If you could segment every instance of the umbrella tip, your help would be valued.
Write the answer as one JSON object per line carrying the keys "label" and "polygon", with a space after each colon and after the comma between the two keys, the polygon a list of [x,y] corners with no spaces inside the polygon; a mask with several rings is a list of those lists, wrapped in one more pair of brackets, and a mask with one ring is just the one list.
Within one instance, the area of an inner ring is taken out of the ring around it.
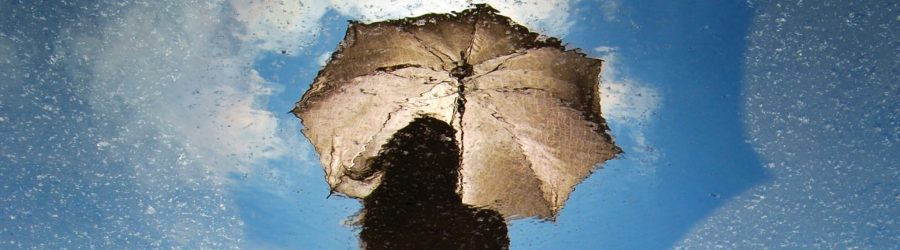
{"label": "umbrella tip", "polygon": [[299,114],[301,110],[300,109],[300,104],[298,103],[294,105],[294,107],[290,109],[287,113],[289,114],[293,114],[299,118]]}

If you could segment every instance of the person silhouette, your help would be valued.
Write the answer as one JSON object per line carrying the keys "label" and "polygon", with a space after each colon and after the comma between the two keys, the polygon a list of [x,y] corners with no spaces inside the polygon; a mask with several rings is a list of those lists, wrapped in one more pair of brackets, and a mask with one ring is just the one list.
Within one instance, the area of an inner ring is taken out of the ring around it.
{"label": "person silhouette", "polygon": [[471,207],[463,204],[461,198],[456,192],[459,179],[460,150],[454,136],[456,131],[448,124],[432,117],[421,117],[397,132],[373,161],[372,167],[383,172],[383,178],[379,187],[363,200],[364,207],[360,237],[362,248],[371,250],[388,249],[508,249],[509,241],[506,223],[502,215],[492,210]]}

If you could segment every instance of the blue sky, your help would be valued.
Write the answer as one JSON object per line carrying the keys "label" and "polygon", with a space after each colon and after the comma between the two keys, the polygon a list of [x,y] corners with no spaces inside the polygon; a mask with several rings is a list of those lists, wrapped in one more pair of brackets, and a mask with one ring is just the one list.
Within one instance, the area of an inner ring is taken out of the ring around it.
{"label": "blue sky", "polygon": [[[0,174],[0,247],[13,248],[95,247],[109,249],[159,247],[277,249],[356,249],[356,231],[345,224],[360,208],[358,201],[329,195],[317,157],[299,131],[299,122],[287,112],[308,87],[324,60],[342,39],[348,19],[371,21],[463,8],[464,2],[440,4],[416,2],[289,1],[249,5],[247,1],[78,2],[0,1]],[[572,47],[607,61],[603,75],[604,109],[615,137],[626,152],[579,185],[556,222],[516,220],[509,226],[513,249],[660,248],[889,248],[900,243],[898,145],[900,141],[900,64],[898,4],[887,1],[810,2],[718,1],[557,1],[492,1],[501,12],[540,32],[560,37]]]}

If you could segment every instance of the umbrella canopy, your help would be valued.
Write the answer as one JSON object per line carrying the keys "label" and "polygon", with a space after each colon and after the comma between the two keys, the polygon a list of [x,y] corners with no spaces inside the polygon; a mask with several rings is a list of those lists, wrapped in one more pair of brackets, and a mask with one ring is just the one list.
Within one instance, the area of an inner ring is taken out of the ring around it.
{"label": "umbrella canopy", "polygon": [[455,139],[460,144],[461,180],[458,190],[465,204],[493,209],[510,218],[530,217],[553,218],[576,185],[590,174],[596,165],[612,158],[622,151],[615,145],[601,116],[599,77],[602,61],[563,47],[558,39],[538,35],[498,14],[496,10],[486,5],[474,5],[471,9],[449,14],[432,14],[411,18],[366,24],[351,22],[343,41],[292,112],[302,120],[304,133],[318,152],[332,191],[363,199],[381,183],[382,170],[372,167],[373,160],[396,132],[420,117],[432,117],[448,123],[456,130]]}

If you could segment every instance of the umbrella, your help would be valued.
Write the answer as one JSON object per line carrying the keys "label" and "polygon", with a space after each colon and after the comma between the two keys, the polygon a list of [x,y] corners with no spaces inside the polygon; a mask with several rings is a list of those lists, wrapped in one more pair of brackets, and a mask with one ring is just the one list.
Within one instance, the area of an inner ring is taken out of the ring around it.
{"label": "umbrella", "polygon": [[418,118],[428,117],[440,120],[452,126],[460,149],[460,183],[456,189],[465,204],[497,211],[507,218],[535,217],[553,219],[575,186],[592,172],[598,164],[615,157],[622,151],[615,144],[601,115],[599,77],[602,60],[587,57],[577,50],[566,50],[559,40],[534,33],[503,16],[488,5],[476,5],[463,11],[446,14],[429,14],[417,17],[364,24],[351,21],[344,39],[292,112],[302,120],[304,133],[318,153],[332,191],[358,198],[366,198],[381,182],[384,171],[371,164],[395,133]]}

